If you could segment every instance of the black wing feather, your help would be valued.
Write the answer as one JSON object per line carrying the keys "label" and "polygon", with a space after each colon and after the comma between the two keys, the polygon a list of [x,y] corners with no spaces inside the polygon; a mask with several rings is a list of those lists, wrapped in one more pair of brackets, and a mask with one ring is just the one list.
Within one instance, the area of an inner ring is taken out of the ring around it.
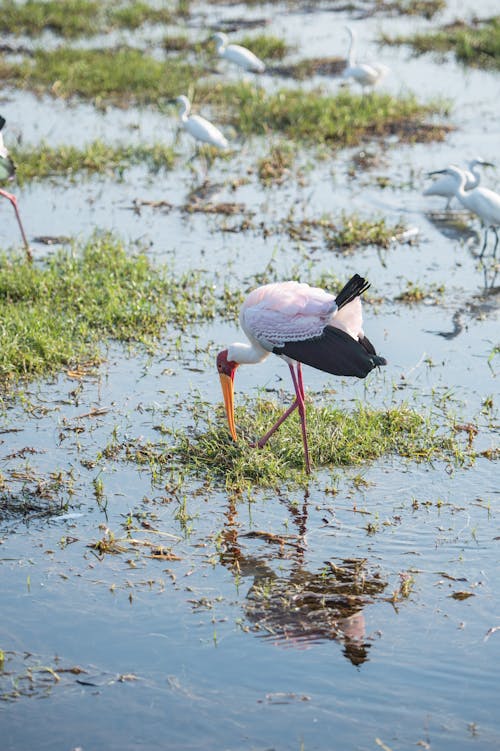
{"label": "black wing feather", "polygon": [[356,273],[346,284],[337,296],[335,301],[338,309],[340,309],[362,294],[368,289],[370,285],[368,281]]}
{"label": "black wing feather", "polygon": [[352,376],[363,378],[376,366],[386,364],[386,360],[376,355],[373,346],[366,337],[360,342],[345,332],[332,326],[326,326],[321,336],[303,341],[289,342],[282,347],[274,347],[273,352],[278,355],[284,355],[292,359],[331,374],[341,376]]}

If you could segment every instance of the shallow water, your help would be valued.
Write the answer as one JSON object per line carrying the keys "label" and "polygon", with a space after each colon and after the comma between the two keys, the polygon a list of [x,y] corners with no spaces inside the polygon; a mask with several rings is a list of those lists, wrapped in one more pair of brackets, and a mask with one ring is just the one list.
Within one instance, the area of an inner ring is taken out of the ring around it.
{"label": "shallow water", "polygon": [[[67,375],[30,385],[4,406],[0,428],[0,468],[14,497],[34,502],[29,514],[3,513],[0,522],[0,568],[3,590],[0,647],[6,654],[0,677],[2,750],[41,749],[325,749],[423,748],[487,750],[500,747],[498,711],[499,614],[498,464],[480,456],[473,466],[423,465],[387,457],[360,467],[315,471],[307,493],[279,488],[236,501],[222,489],[187,477],[175,488],[176,473],[155,479],[147,469],[101,455],[114,439],[135,444],[162,438],[156,427],[189,427],[194,419],[187,406],[193,399],[219,405],[220,395],[212,360],[223,344],[242,337],[235,323],[215,321],[186,331],[178,353],[170,330],[155,357],[111,345],[99,374],[83,379],[81,392]],[[86,238],[94,228],[109,229],[147,248],[153,259],[178,269],[200,268],[241,285],[271,262],[283,277],[298,269],[313,276],[326,268],[343,277],[356,270],[369,276],[376,303],[365,307],[365,329],[390,366],[357,384],[308,370],[305,383],[315,401],[335,401],[345,409],[362,399],[380,407],[398,401],[477,425],[476,448],[485,451],[496,444],[499,359],[491,354],[498,343],[498,299],[495,261],[479,262],[480,227],[461,212],[472,232],[455,229],[442,214],[444,199],[421,197],[426,171],[476,155],[497,161],[498,75],[465,70],[449,59],[411,58],[406,49],[384,48],[380,56],[397,72],[384,84],[393,94],[405,88],[427,97],[443,95],[454,101],[449,122],[457,127],[442,144],[365,145],[382,156],[378,168],[349,177],[353,149],[316,163],[314,153],[303,154],[304,185],[292,177],[280,187],[262,189],[253,170],[248,183],[232,191],[228,183],[266,153],[268,145],[256,139],[227,162],[216,162],[209,171],[210,182],[222,184],[217,199],[242,203],[270,228],[294,210],[296,218],[338,217],[342,210],[418,228],[418,244],[394,244],[385,252],[369,247],[349,256],[327,251],[322,242],[295,244],[283,232],[264,237],[260,229],[228,234],[222,217],[182,213],[189,191],[204,178],[184,167],[151,178],[140,169],[128,170],[123,181],[99,178],[32,184],[18,192],[29,236],[62,235]],[[97,138],[130,141],[174,140],[176,116],[143,110],[97,112],[89,105],[69,105],[19,92],[4,92],[2,111],[12,132],[27,140],[82,143]],[[245,15],[276,17],[267,29],[300,46],[296,57],[344,54],[346,13],[295,13],[275,4],[256,9],[200,7],[197,23]],[[362,53],[377,54],[376,34],[432,25],[457,16],[457,3],[434,21],[378,17],[356,20]],[[271,359],[258,367],[238,370],[236,400],[264,389],[289,391],[287,366]],[[395,300],[410,280],[427,289],[444,283],[444,294],[411,307]],[[36,491],[62,470],[65,481],[52,495],[60,513],[45,514]],[[121,544],[120,553],[101,555],[90,546],[111,534]],[[132,209],[134,199],[170,201],[172,210]],[[0,228],[1,246],[18,243],[15,224],[5,219]],[[487,16],[493,5],[484,1],[459,11]],[[183,136],[176,147],[189,160],[194,146]],[[484,182],[498,190],[498,171],[489,171]],[[171,550],[171,560],[153,557],[160,545]],[[32,242],[37,257],[53,252],[43,244]],[[392,187],[380,189],[375,177],[389,176]],[[495,401],[491,413],[482,408],[488,395]],[[340,81],[320,79],[332,91]],[[263,77],[262,85],[276,87],[272,77]],[[397,596],[406,580],[408,596]]]}

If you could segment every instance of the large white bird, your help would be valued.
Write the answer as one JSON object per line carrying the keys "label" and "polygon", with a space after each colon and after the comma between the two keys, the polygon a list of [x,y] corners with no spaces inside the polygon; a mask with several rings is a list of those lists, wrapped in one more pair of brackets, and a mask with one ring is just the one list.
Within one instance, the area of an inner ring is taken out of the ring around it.
{"label": "large white bird", "polygon": [[[447,199],[446,208],[449,209],[452,200],[455,196],[456,188],[456,180],[450,175],[443,174],[422,192],[424,196],[434,195],[441,196]],[[477,166],[496,166],[480,157],[477,157],[468,162],[468,169],[463,171],[466,177],[465,190],[469,191],[480,185],[481,176]]]}
{"label": "large white bird", "polygon": [[237,65],[247,71],[258,73],[263,73],[266,67],[263,61],[258,58],[255,54],[245,47],[237,44],[228,44],[228,38],[226,34],[220,32],[213,35],[213,38],[216,44],[217,52],[220,57]]}
{"label": "large white bird", "polygon": [[[4,144],[2,130],[7,121],[0,115],[0,183],[9,182],[13,180],[15,175],[15,165],[7,149]],[[0,196],[4,197],[9,200],[14,210],[26,251],[28,259],[32,260],[30,247],[23,226],[20,215],[16,196],[0,188]]]}
{"label": "large white bird", "polygon": [[468,191],[465,190],[466,180],[466,175],[464,171],[455,166],[450,166],[445,169],[430,174],[443,174],[449,176],[453,179],[455,187],[455,195],[465,208],[478,216],[485,227],[485,232],[483,245],[481,251],[481,257],[486,249],[488,233],[488,229],[492,228],[494,232],[496,240],[494,247],[495,254],[499,240],[497,228],[500,226],[500,194],[489,189],[480,186]]}
{"label": "large white bird", "polygon": [[190,115],[191,105],[189,99],[184,95],[176,97],[175,102],[181,105],[179,115],[182,126],[189,134],[199,141],[210,144],[216,147],[224,150],[228,148],[228,141],[219,129],[209,121],[201,116],[197,115]]}
{"label": "large white bird", "polygon": [[356,37],[355,33],[350,27],[346,26],[346,29],[350,37],[350,41],[347,58],[347,65],[342,74],[343,78],[353,78],[362,86],[363,90],[367,87],[374,87],[390,72],[390,68],[381,63],[356,63]]}
{"label": "large white bird", "polygon": [[306,470],[309,474],[311,468],[307,441],[304,387],[302,377],[302,363],[334,375],[364,378],[376,366],[386,364],[386,360],[376,354],[374,347],[363,332],[360,295],[369,287],[368,281],[355,274],[336,297],[324,290],[294,281],[268,284],[257,288],[250,293],[243,304],[240,314],[240,324],[250,343],[234,343],[217,355],[217,364],[230,432],[233,440],[237,440],[234,416],[234,375],[239,364],[254,364],[264,361],[271,352],[283,359],[289,366],[295,392],[295,400],[279,419],[257,443],[257,447],[262,448],[293,410],[298,409],[301,423]]}

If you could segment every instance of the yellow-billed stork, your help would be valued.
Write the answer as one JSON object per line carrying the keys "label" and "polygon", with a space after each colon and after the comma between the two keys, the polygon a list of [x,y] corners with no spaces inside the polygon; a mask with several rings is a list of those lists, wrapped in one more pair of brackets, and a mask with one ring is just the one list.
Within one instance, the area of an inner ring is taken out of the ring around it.
{"label": "yellow-billed stork", "polygon": [[[5,117],[0,116],[0,183],[10,182],[14,179],[16,169],[13,161],[4,143],[3,138],[2,130],[6,123]],[[17,220],[28,257],[31,261],[31,252],[20,216],[16,196],[0,188],[0,195],[9,200],[13,207]]]}
{"label": "yellow-billed stork", "polygon": [[322,289],[294,281],[272,283],[257,288],[248,295],[241,308],[240,323],[249,343],[234,343],[217,355],[217,364],[230,432],[233,440],[237,440],[234,416],[234,375],[239,364],[255,364],[261,362],[272,352],[285,360],[289,366],[295,392],[295,400],[268,432],[255,445],[261,449],[277,429],[296,408],[299,412],[307,473],[311,470],[306,428],[305,395],[302,374],[302,363],[334,375],[364,378],[374,367],[386,364],[386,360],[376,354],[375,349],[363,332],[360,295],[370,286],[365,279],[356,274],[347,283],[336,297]]}

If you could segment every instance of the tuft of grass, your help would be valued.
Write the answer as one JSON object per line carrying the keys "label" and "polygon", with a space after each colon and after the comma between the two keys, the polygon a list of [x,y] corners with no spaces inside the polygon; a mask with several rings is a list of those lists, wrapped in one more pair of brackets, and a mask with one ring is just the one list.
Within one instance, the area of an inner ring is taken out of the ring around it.
{"label": "tuft of grass", "polygon": [[395,299],[396,301],[411,304],[422,302],[426,300],[436,302],[441,299],[445,290],[444,285],[432,285],[429,289],[425,289],[416,283],[408,280],[406,289],[401,292]]}
{"label": "tuft of grass", "polygon": [[314,75],[331,76],[339,76],[346,67],[346,62],[345,58],[337,57],[322,57],[320,58],[310,58],[301,60],[295,63],[285,64],[273,67],[273,71],[279,75],[299,80],[304,80]]}
{"label": "tuft of grass", "polygon": [[303,219],[297,222],[288,217],[283,224],[283,228],[292,239],[308,242],[316,238],[318,232],[322,234],[326,247],[331,250],[340,250],[348,252],[363,246],[373,245],[383,248],[387,248],[404,236],[406,228],[403,224],[389,225],[383,217],[368,219],[364,219],[355,214],[347,214],[342,212],[339,222],[327,218],[313,219]]}
{"label": "tuft of grass", "polygon": [[248,48],[258,57],[266,61],[273,60],[282,60],[288,54],[294,50],[294,47],[288,44],[282,39],[278,37],[269,35],[261,35],[253,36],[247,35],[235,42]]}
{"label": "tuft of grass", "polygon": [[99,141],[94,141],[82,149],[72,146],[63,145],[52,147],[44,143],[35,147],[13,148],[12,153],[17,165],[16,176],[17,182],[21,185],[31,180],[59,176],[71,177],[84,172],[91,174],[112,174],[119,177],[128,166],[143,165],[153,173],[173,168],[175,157],[173,148],[159,144],[149,146],[112,146]]}
{"label": "tuft of grass", "polygon": [[156,8],[139,0],[115,7],[110,3],[101,3],[94,0],[27,0],[23,4],[12,0],[4,0],[0,17],[0,31],[7,34],[35,37],[48,30],[58,36],[68,39],[108,32],[115,28],[134,30],[145,24],[171,23],[176,14],[167,8]]}
{"label": "tuft of grass", "polygon": [[332,95],[298,89],[286,89],[267,95],[264,90],[244,83],[211,88],[207,96],[212,103],[227,107],[229,120],[240,133],[246,136],[257,135],[281,134],[292,140],[326,145],[336,148],[358,145],[363,139],[396,135],[406,142],[443,138],[449,127],[427,123],[425,118],[443,111],[442,105],[435,103],[421,104],[412,96],[397,98],[381,93],[375,93],[365,96],[345,90]]}
{"label": "tuft of grass", "polygon": [[396,45],[407,44],[411,45],[417,54],[432,52],[442,53],[453,52],[457,60],[465,65],[483,68],[500,69],[500,15],[483,21],[478,20],[468,24],[462,21],[447,25],[435,33],[419,33],[407,36],[392,37],[382,36],[383,43]]}
{"label": "tuft of grass", "polygon": [[295,153],[290,144],[282,143],[281,144],[272,146],[267,156],[260,159],[257,166],[259,179],[264,185],[281,184],[289,174],[294,162]]}
{"label": "tuft of grass", "polygon": [[51,50],[37,49],[31,59],[9,63],[4,60],[0,62],[0,77],[19,86],[35,91],[48,89],[52,95],[63,97],[79,96],[86,99],[96,99],[124,104],[129,102],[146,103],[157,103],[159,98],[171,98],[186,90],[203,72],[202,67],[188,63],[183,57],[173,56],[165,63],[145,54],[140,50],[124,47],[117,49],[73,49],[66,46]]}
{"label": "tuft of grass", "polygon": [[0,260],[0,384],[22,377],[39,376],[57,372],[63,367],[102,358],[102,345],[107,339],[125,342],[136,342],[152,348],[166,326],[181,330],[194,321],[213,317],[229,308],[232,312],[240,301],[227,290],[217,291],[212,282],[204,281],[200,275],[192,272],[175,278],[166,267],[154,268],[144,253],[130,255],[120,241],[107,234],[95,236],[83,246],[60,251],[39,265],[31,264],[22,258],[3,254]]}
{"label": "tuft of grass", "polygon": [[378,4],[380,10],[384,10],[389,13],[399,15],[422,16],[427,19],[431,19],[437,13],[446,8],[446,0],[381,0]]}
{"label": "tuft of grass", "polygon": [[[219,410],[220,422],[215,423],[208,411],[213,408],[198,405],[195,420],[203,422],[203,428],[194,432],[177,434],[175,446],[169,446],[169,455],[174,454],[188,470],[218,481],[222,479],[228,488],[243,490],[255,484],[261,487],[274,487],[279,484],[303,484],[306,480],[299,420],[295,414],[286,421],[263,449],[254,449],[248,444],[263,435],[283,411],[283,407],[267,399],[258,399],[237,408],[236,417],[240,440],[233,443],[225,424],[223,410]],[[307,404],[308,437],[313,467],[333,467],[358,465],[385,455],[397,455],[413,461],[429,461],[443,459],[459,463],[463,462],[467,451],[458,440],[453,430],[443,431],[430,415],[426,416],[404,405],[377,410],[361,404],[351,413],[327,406],[319,407]]]}

